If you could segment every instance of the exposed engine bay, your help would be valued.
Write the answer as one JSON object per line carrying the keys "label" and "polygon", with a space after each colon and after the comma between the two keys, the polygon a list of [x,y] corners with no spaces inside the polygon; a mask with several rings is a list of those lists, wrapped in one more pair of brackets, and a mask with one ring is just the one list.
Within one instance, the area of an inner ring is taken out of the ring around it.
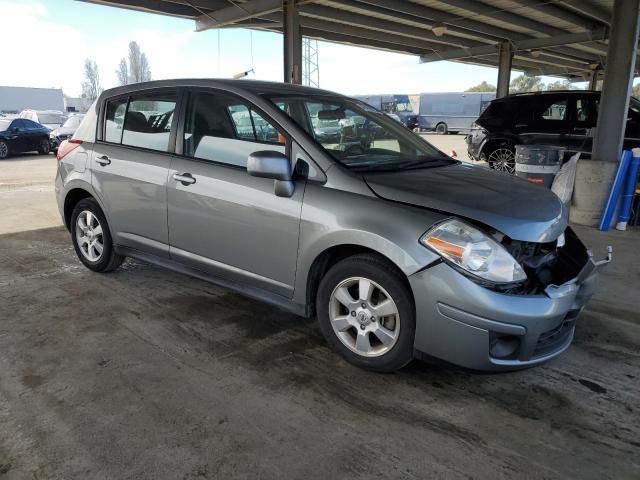
{"label": "exposed engine bay", "polygon": [[522,295],[542,293],[548,285],[561,285],[577,277],[580,272],[589,260],[588,250],[569,226],[563,234],[555,241],[547,243],[541,243],[525,242],[512,240],[506,236],[502,238],[501,243],[520,264],[528,276],[527,280],[517,285],[511,285],[499,291],[506,293]]}

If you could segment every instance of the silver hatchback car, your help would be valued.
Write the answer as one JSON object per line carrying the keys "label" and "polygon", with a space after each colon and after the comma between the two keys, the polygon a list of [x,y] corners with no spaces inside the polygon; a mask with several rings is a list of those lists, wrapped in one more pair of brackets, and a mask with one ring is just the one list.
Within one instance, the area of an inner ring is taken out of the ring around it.
{"label": "silver hatchback car", "polygon": [[433,357],[476,370],[508,370],[540,364],[565,351],[572,341],[577,316],[593,292],[598,264],[568,225],[566,208],[550,191],[509,175],[453,160],[387,116],[361,102],[327,91],[276,83],[224,80],[169,80],[130,85],[105,91],[90,110],[73,137],[59,147],[56,189],[59,208],[81,262],[96,273],[114,270],[129,256],[207,280],[303,316],[316,316],[330,346],[352,363],[382,372],[401,368],[415,356]]}

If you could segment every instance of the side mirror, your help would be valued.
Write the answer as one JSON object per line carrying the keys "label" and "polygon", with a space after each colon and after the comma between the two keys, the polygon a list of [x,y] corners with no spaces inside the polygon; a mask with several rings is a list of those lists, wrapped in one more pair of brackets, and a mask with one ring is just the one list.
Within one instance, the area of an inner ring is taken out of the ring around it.
{"label": "side mirror", "polygon": [[292,197],[296,185],[292,180],[292,172],[291,163],[288,157],[282,153],[277,151],[258,151],[249,155],[247,165],[247,172],[252,176],[256,177],[274,179],[275,195],[285,197]]}
{"label": "side mirror", "polygon": [[21,130],[17,127],[12,127],[11,130],[13,133],[17,133]]}

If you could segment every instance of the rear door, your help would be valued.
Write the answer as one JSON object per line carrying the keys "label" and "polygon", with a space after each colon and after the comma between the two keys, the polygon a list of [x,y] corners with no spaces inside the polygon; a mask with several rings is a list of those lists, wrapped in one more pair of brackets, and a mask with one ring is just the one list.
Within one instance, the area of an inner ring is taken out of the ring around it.
{"label": "rear door", "polygon": [[292,296],[295,277],[301,208],[305,184],[301,181],[297,182],[294,194],[289,198],[274,195],[274,180],[252,177],[245,171],[248,155],[261,150],[290,151],[290,147],[281,130],[265,115],[243,99],[210,89],[190,92],[185,112],[184,127],[179,134],[177,154],[169,172],[168,195],[169,238],[172,258],[182,263],[212,274],[288,297]]}
{"label": "rear door", "polygon": [[599,104],[599,95],[580,94],[572,95],[572,100],[574,104],[572,111],[571,124],[569,138],[566,144],[567,148],[572,152],[582,152],[589,155],[592,151],[594,130],[597,125],[598,110]]}
{"label": "rear door", "polygon": [[163,257],[169,257],[167,221],[167,177],[175,143],[175,129],[174,114],[177,103],[177,90],[167,89],[109,99],[102,110],[101,132],[95,145],[92,160],[92,182],[105,207],[115,243]]}
{"label": "rear door", "polygon": [[47,129],[41,125],[37,123],[26,119],[21,120],[25,126],[25,128],[27,133],[26,137],[27,141],[27,150],[36,150],[40,148],[43,140],[48,140],[48,136]]}
{"label": "rear door", "polygon": [[520,133],[520,137],[526,144],[563,146],[567,145],[570,139],[571,124],[570,120],[574,103],[570,102],[569,94],[542,94],[532,96],[533,117],[531,125],[524,132]]}

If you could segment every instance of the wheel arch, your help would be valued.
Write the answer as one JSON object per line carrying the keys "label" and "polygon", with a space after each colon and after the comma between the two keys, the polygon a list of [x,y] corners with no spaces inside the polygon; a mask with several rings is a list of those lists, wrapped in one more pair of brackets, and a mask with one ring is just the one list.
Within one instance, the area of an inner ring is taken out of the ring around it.
{"label": "wheel arch", "polygon": [[316,315],[316,299],[320,283],[325,274],[335,265],[339,262],[345,259],[356,255],[365,254],[373,255],[379,258],[399,273],[404,280],[409,293],[413,300],[413,293],[406,274],[401,267],[388,256],[373,248],[361,244],[347,243],[330,246],[319,253],[314,259],[308,271],[306,278],[306,284],[305,297],[306,309],[310,317]]}
{"label": "wheel arch", "polygon": [[77,187],[70,190],[65,196],[63,209],[64,223],[67,230],[70,230],[70,226],[71,218],[73,211],[78,202],[86,198],[96,198],[94,195],[84,188]]}
{"label": "wheel arch", "polygon": [[483,155],[487,156],[491,149],[493,147],[505,144],[509,145],[513,148],[517,142],[515,140],[517,139],[506,137],[491,137],[493,138],[488,138],[484,140],[479,150],[479,155]]}

